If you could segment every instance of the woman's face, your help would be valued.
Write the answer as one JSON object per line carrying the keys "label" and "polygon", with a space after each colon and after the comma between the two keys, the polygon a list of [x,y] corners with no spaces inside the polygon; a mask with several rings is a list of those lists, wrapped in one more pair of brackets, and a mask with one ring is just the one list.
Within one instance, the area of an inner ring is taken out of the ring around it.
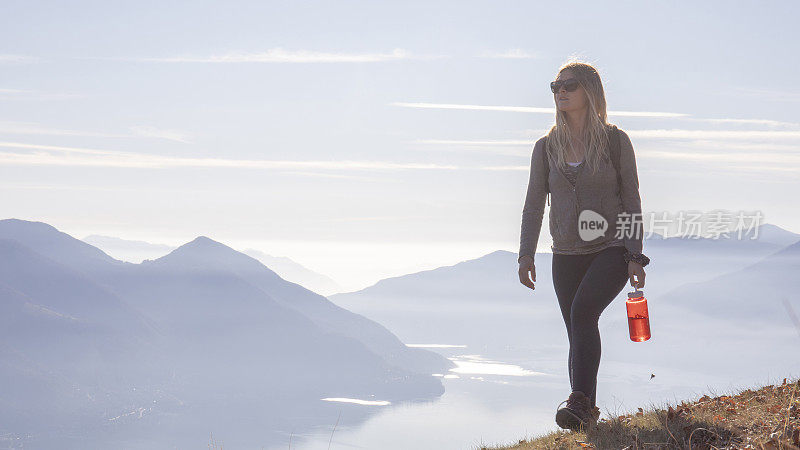
{"label": "woman's face", "polygon": [[[562,84],[560,91],[554,94],[555,101],[558,109],[567,112],[572,112],[579,111],[587,107],[587,96],[585,90],[579,85],[575,91],[569,92],[566,89]],[[560,73],[555,81],[566,80],[574,77],[570,70],[565,70]]]}

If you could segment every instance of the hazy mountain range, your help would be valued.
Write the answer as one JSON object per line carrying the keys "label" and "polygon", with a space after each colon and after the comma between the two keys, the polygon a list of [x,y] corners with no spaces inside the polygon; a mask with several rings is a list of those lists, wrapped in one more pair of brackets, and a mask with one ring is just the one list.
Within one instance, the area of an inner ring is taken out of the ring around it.
{"label": "hazy mountain range", "polygon": [[285,280],[257,260],[202,235],[160,258],[138,264],[123,262],[44,223],[9,219],[0,221],[0,376],[0,427],[5,431],[54,433],[62,426],[105,426],[131,420],[131,410],[179,423],[177,417],[199,407],[224,415],[249,414],[239,403],[246,403],[281,418],[290,410],[275,399],[319,401],[326,396],[390,400],[436,397],[444,391],[440,380],[430,374],[445,372],[456,365],[439,354],[407,346],[382,325],[344,309],[300,285]]}
{"label": "hazy mountain range", "polygon": [[[117,259],[44,223],[10,219],[0,221],[0,424],[0,431],[50,436],[55,444],[78,428],[90,436],[152,437],[140,447],[202,443],[209,423],[242,438],[242,443],[265,442],[253,430],[279,434],[301,423],[309,427],[330,420],[323,396],[389,400],[433,398],[444,392],[440,379],[430,375],[446,373],[456,365],[443,355],[404,344],[459,344],[469,353],[485,355],[532,370],[566,374],[566,335],[551,283],[551,254],[536,254],[537,288],[534,292],[519,284],[515,253],[501,250],[458,264],[382,280],[364,290],[324,297],[284,278],[253,257],[202,235],[159,258],[136,264]],[[747,375],[768,368],[777,372],[797,367],[799,330],[797,322],[800,260],[800,236],[773,225],[762,225],[757,239],[703,239],[654,237],[645,241],[644,251],[651,259],[644,291],[649,301],[653,337],[644,344],[629,341],[623,291],[601,317],[604,363],[619,368],[633,362],[657,374],[667,390],[717,371]],[[607,383],[631,383],[638,375],[626,372],[611,374],[601,371]],[[350,421],[366,420],[370,411],[352,411]]]}
{"label": "hazy mountain range", "polygon": [[[287,257],[281,256],[273,256],[254,249],[246,249],[241,252],[258,260],[285,280],[301,285],[319,294],[327,295],[342,291],[342,287],[328,276],[315,272]],[[145,260],[157,259],[175,249],[177,247],[161,244],[156,244],[144,241],[123,239],[115,237],[99,235],[88,235],[81,240],[100,249],[117,259],[128,262],[139,263]]]}
{"label": "hazy mountain range", "polygon": [[[682,368],[716,370],[736,364],[741,373],[764,368],[767,361],[777,370],[780,365],[800,363],[800,325],[793,316],[800,315],[800,278],[800,236],[773,225],[761,225],[757,239],[673,238],[654,237],[645,241],[644,251],[650,258],[644,292],[648,300],[653,337],[645,344],[629,341],[625,301],[632,288],[628,284],[600,318],[604,360],[645,362],[677,373]],[[533,370],[542,368],[541,364],[554,358],[553,370],[564,373],[568,345],[565,327],[552,286],[551,253],[537,253],[535,258],[537,273],[536,289],[532,291],[519,283],[516,253],[501,250],[454,265],[382,280],[360,291],[329,296],[333,302],[384,324],[407,343],[431,343],[465,345],[468,349],[524,365]]]}
{"label": "hazy mountain range", "polygon": [[[432,299],[450,299],[459,301],[485,303],[488,298],[494,302],[513,303],[526,302],[530,299],[529,290],[519,283],[516,259],[510,268],[507,261],[512,252],[499,250],[477,258],[461,262],[457,264],[385,279],[359,291],[336,294],[327,297],[338,304],[347,305],[358,304],[362,302],[387,304],[393,301],[406,302],[424,298],[426,304],[432,305]],[[663,292],[683,283],[700,280],[741,268],[800,239],[800,234],[792,233],[770,224],[760,225],[756,240],[749,239],[751,233],[741,240],[732,235],[728,238],[684,238],[678,237],[664,238],[656,233],[650,238],[645,240],[643,252],[652,260],[646,269],[648,276],[646,280],[647,292]],[[551,283],[551,267],[552,255],[548,253],[536,253],[535,260],[538,282]]]}

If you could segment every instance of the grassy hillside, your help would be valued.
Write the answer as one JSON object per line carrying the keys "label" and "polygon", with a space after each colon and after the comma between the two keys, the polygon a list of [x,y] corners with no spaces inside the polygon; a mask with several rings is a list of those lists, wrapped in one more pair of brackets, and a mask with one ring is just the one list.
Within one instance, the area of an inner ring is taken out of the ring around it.
{"label": "grassy hillside", "polygon": [[800,379],[793,380],[784,378],[781,384],[764,386],[756,390],[747,389],[740,392],[714,396],[707,395],[690,402],[683,401],[677,405],[666,404],[664,408],[639,408],[636,413],[614,416],[608,413],[598,421],[598,429],[587,433],[562,431],[534,437],[511,446],[481,447],[481,450],[566,449],[596,448],[601,449],[781,449],[800,449]]}

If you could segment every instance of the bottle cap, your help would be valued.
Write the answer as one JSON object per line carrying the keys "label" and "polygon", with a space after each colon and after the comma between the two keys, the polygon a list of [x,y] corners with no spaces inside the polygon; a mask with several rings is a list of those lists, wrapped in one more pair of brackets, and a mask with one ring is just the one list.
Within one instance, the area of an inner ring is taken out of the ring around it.
{"label": "bottle cap", "polygon": [[636,298],[643,297],[643,291],[636,289],[635,291],[631,292],[628,293],[628,298]]}

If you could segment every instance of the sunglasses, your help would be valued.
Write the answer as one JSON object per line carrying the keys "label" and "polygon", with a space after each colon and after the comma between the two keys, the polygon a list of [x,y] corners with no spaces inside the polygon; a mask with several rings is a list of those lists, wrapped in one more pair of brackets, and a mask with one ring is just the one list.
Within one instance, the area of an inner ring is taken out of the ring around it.
{"label": "sunglasses", "polygon": [[550,82],[550,86],[551,90],[554,94],[558,93],[563,85],[568,92],[573,92],[578,88],[579,84],[578,80],[574,78],[569,78],[569,79]]}

